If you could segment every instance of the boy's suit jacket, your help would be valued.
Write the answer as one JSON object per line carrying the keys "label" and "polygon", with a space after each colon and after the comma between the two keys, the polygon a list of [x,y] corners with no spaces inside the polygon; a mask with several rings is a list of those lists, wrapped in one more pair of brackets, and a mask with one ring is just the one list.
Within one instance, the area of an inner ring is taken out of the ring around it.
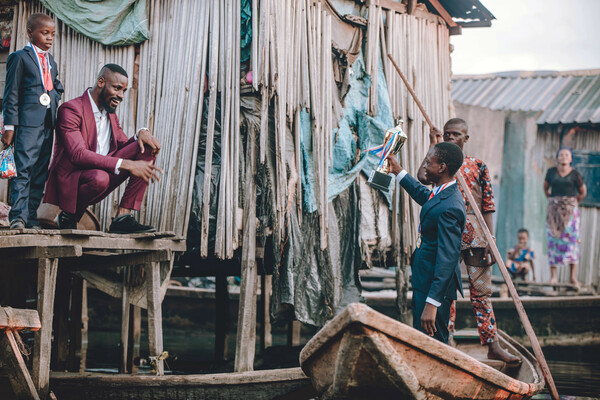
{"label": "boy's suit jacket", "polygon": [[97,142],[97,132],[95,119],[87,89],[81,96],[64,103],[58,109],[56,125],[56,138],[53,158],[50,168],[49,177],[46,185],[45,202],[57,205],[64,211],[70,213],[75,213],[77,202],[77,190],[82,170],[100,169],[114,174],[119,157],[112,156],[117,150],[134,141],[134,137],[128,139],[121,127],[115,113],[108,113],[112,133],[108,156],[96,154]]}
{"label": "boy's suit jacket", "polygon": [[416,202],[422,206],[420,215],[421,227],[421,246],[416,249],[412,269],[412,276],[411,281],[413,290],[419,290],[434,300],[442,302],[445,297],[452,300],[457,298],[456,292],[457,288],[463,295],[459,264],[461,240],[466,220],[465,204],[457,184],[453,184],[440,192],[428,201],[431,191],[411,176],[407,174],[400,182],[402,186]]}
{"label": "boy's suit jacket", "polygon": [[[24,49],[11,53],[7,61],[7,69],[3,103],[4,124],[9,125],[35,127],[43,126],[47,107],[40,104],[39,98],[44,93],[44,89],[37,60],[33,49],[27,45]],[[53,125],[58,104],[64,89],[57,77],[58,69],[53,57],[48,53],[51,67],[50,71],[54,89],[49,93],[51,101],[50,103]]]}

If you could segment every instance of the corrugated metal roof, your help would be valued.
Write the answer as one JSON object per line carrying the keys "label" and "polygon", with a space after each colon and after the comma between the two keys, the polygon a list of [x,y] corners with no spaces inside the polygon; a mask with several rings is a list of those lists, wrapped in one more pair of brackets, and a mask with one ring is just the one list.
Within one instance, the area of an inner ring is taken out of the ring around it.
{"label": "corrugated metal roof", "polygon": [[488,108],[495,110],[535,112],[541,112],[536,123],[541,124],[576,123],[600,123],[600,69],[589,70],[560,72],[546,71],[518,71],[484,75],[457,75],[453,77],[452,100],[460,103]]}
{"label": "corrugated metal roof", "polygon": [[[440,3],[451,16],[453,20],[463,27],[476,27],[491,26],[491,21],[495,18],[491,12],[478,0],[439,0]],[[438,13],[428,0],[425,0],[424,3],[431,13]]]}

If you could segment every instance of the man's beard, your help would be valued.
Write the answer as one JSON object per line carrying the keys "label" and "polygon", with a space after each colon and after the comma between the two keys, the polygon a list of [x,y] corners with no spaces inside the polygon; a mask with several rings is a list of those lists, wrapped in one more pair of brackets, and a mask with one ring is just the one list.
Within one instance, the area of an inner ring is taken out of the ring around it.
{"label": "man's beard", "polygon": [[110,105],[110,100],[113,98],[108,98],[108,102],[105,95],[106,93],[106,88],[102,87],[100,94],[100,97],[103,107],[107,112],[108,113],[115,113],[116,111],[116,107],[113,108],[111,104]]}

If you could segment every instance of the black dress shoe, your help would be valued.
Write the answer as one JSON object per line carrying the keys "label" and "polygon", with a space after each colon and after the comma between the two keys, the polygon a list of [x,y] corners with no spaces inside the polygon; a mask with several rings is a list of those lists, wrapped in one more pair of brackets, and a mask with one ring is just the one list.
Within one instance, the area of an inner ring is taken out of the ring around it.
{"label": "black dress shoe", "polygon": [[18,218],[16,218],[10,222],[10,229],[24,229],[25,227],[25,223],[22,219]]}
{"label": "black dress shoe", "polygon": [[57,225],[59,229],[69,229],[73,230],[77,229],[77,222],[74,216],[62,211],[58,216],[57,221]]}
{"label": "black dress shoe", "polygon": [[131,214],[124,214],[112,219],[112,222],[109,228],[109,232],[112,233],[124,234],[133,233],[147,233],[157,231],[152,226],[146,225],[141,224],[135,220]]}

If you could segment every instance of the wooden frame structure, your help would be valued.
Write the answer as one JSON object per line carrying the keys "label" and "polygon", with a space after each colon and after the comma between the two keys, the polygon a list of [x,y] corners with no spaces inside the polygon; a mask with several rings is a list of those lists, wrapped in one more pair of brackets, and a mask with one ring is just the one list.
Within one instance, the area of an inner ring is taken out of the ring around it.
{"label": "wooden frame structure", "polygon": [[[73,230],[39,230],[24,229],[0,231],[0,269],[7,266],[32,264],[37,267],[37,309],[42,326],[35,334],[33,356],[33,383],[41,398],[46,398],[49,392],[49,383],[51,344],[58,270],[84,272],[89,270],[114,266],[144,265],[146,269],[146,301],[148,312],[148,327],[150,354],[157,358],[156,365],[156,373],[161,376],[164,372],[163,362],[159,357],[163,351],[162,320],[161,305],[162,301],[160,272],[161,262],[168,262],[172,266],[174,253],[185,251],[185,241],[170,232],[126,235],[108,234],[102,232]],[[129,291],[126,284],[122,288],[123,309],[129,309]],[[123,325],[128,327],[128,313],[124,312]],[[127,354],[126,341],[122,352]]]}

